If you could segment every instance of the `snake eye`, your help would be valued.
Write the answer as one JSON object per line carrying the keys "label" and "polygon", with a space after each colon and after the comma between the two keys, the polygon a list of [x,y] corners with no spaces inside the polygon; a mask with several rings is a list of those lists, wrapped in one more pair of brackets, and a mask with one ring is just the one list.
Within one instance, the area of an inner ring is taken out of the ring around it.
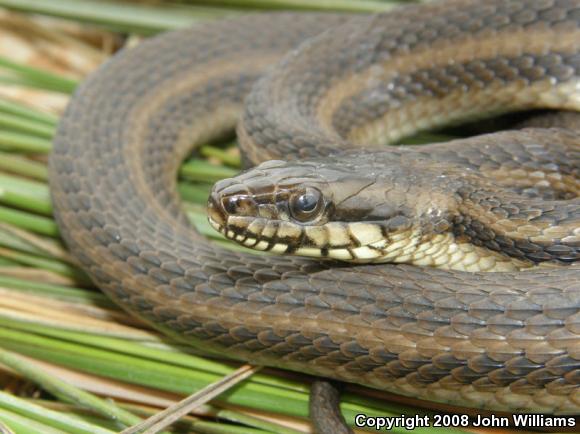
{"label": "snake eye", "polygon": [[294,195],[290,200],[290,211],[293,218],[299,221],[304,222],[314,219],[318,215],[322,208],[323,202],[323,197],[320,191],[314,188],[307,188],[303,193]]}

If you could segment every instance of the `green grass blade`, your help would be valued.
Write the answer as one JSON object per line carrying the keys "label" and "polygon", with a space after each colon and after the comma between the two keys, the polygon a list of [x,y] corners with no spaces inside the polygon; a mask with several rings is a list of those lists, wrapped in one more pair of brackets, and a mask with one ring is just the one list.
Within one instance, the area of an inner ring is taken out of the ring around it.
{"label": "green grass blade", "polygon": [[7,191],[0,188],[0,203],[6,205],[16,207],[25,210],[51,217],[52,215],[52,207],[49,202],[29,196],[22,195],[18,193]]}
{"label": "green grass blade", "polygon": [[232,11],[207,8],[185,7],[164,7],[148,5],[138,5],[122,2],[87,0],[0,0],[0,6],[23,12],[37,13],[75,20],[76,21],[101,25],[113,30],[146,34],[152,34],[164,30],[189,26],[199,20],[222,16]]}
{"label": "green grass blade", "polygon": [[56,91],[64,93],[71,93],[77,87],[78,81],[37,68],[15,62],[5,57],[0,56],[0,68],[5,69],[32,84],[36,83],[37,87],[44,88],[48,90]]}
{"label": "green grass blade", "polygon": [[48,185],[45,183],[27,179],[21,177],[8,175],[0,173],[0,185],[3,190],[26,196],[30,196],[39,199],[48,201],[50,197]]}
{"label": "green grass blade", "polygon": [[57,117],[51,114],[33,109],[15,101],[5,100],[0,100],[0,112],[14,115],[29,120],[43,123],[49,126],[56,126],[58,119]]}
{"label": "green grass blade", "polygon": [[53,220],[49,218],[31,214],[27,212],[19,211],[4,206],[0,206],[0,221],[7,223],[22,229],[26,229],[38,234],[54,237],[58,237],[59,233],[57,225]]}
{"label": "green grass blade", "polygon": [[4,170],[8,172],[32,178],[36,180],[44,181],[48,181],[48,171],[45,164],[18,155],[5,152],[0,152],[0,170]]}
{"label": "green grass blade", "polygon": [[51,271],[60,275],[72,278],[81,283],[90,283],[90,279],[78,268],[59,260],[47,258],[27,253],[19,252],[7,249],[0,248],[0,254],[4,257],[25,265],[45,270]]}
{"label": "green grass blade", "polygon": [[[191,368],[186,369],[164,363],[87,347],[86,345],[63,342],[57,339],[43,338],[26,333],[0,328],[0,338],[5,348],[37,358],[88,372],[172,392],[188,394],[218,380],[220,376],[197,371]],[[220,400],[235,405],[240,405],[293,416],[307,417],[308,397],[306,393],[300,393],[287,389],[248,382],[229,391],[220,397]],[[355,415],[362,412],[369,415],[394,415],[388,409],[377,402],[378,406],[375,410],[344,402],[342,408],[348,420],[352,421]],[[424,428],[416,432],[426,432]],[[127,365],[132,368],[127,371]]]}
{"label": "green grass blade", "polygon": [[207,146],[202,146],[199,150],[200,155],[207,158],[214,158],[218,160],[223,164],[238,169],[241,167],[241,160],[239,154],[233,154],[223,149],[213,146],[205,145]]}
{"label": "green grass blade", "polygon": [[44,423],[39,422],[29,417],[10,411],[4,409],[2,401],[0,401],[0,421],[8,425],[8,427],[12,429],[15,434],[67,434],[69,432],[49,427]]}
{"label": "green grass blade", "polygon": [[377,12],[386,10],[392,6],[396,5],[396,1],[392,1],[354,0],[208,0],[203,3],[217,4],[230,7],[270,9],[296,9],[307,10],[330,11],[355,12]]}
{"label": "green grass blade", "polygon": [[229,167],[215,165],[199,159],[192,159],[182,164],[180,171],[180,176],[186,179],[194,181],[215,182],[222,179],[232,177],[240,171]]}
{"label": "green grass blade", "polygon": [[84,289],[68,287],[46,283],[30,281],[13,277],[5,276],[0,275],[0,287],[16,290],[20,293],[29,293],[49,297],[57,300],[61,300],[79,303],[86,303],[109,308],[115,306],[112,301],[101,292],[91,291]]}
{"label": "green grass blade", "polygon": [[[113,434],[113,432],[68,416],[65,414],[42,407],[4,392],[0,391],[0,408],[16,413],[38,422],[46,427],[47,431],[40,432],[52,432],[48,430],[55,430],[55,432],[64,432],[74,434]],[[0,349],[0,361],[31,378],[29,375],[34,375],[28,370],[21,370],[22,358],[16,357],[9,353]],[[2,416],[0,413],[0,420]]]}
{"label": "green grass blade", "polygon": [[26,153],[41,153],[46,154],[51,150],[52,146],[51,141],[47,139],[16,132],[0,131],[0,150],[16,151]]}
{"label": "green grass blade", "polygon": [[15,115],[2,113],[0,111],[0,128],[4,128],[10,130],[24,133],[48,139],[52,138],[54,134],[54,127],[47,125],[44,123],[34,121],[20,117]]}

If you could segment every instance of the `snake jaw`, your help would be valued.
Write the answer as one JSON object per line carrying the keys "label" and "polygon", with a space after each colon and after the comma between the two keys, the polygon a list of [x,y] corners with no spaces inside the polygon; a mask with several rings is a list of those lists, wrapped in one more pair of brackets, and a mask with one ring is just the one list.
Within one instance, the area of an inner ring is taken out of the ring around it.
{"label": "snake jaw", "polygon": [[225,214],[223,210],[219,205],[215,195],[212,194],[208,199],[207,210],[208,220],[210,224],[216,231],[221,232],[225,226],[227,219]]}
{"label": "snake jaw", "polygon": [[224,226],[217,221],[215,219],[208,215],[208,221],[209,223],[216,231],[221,233],[225,231]]}

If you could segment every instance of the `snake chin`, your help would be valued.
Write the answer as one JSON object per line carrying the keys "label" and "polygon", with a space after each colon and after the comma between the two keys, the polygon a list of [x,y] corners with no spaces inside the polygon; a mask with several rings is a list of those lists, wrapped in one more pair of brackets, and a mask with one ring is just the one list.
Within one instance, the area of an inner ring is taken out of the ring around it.
{"label": "snake chin", "polygon": [[524,261],[519,261],[471,244],[458,242],[451,233],[442,234],[424,239],[419,228],[412,228],[386,234],[383,225],[372,223],[354,223],[332,222],[319,226],[303,226],[285,221],[273,221],[266,219],[238,216],[228,216],[223,225],[210,216],[208,219],[211,226],[226,238],[250,249],[278,254],[287,254],[322,259],[329,259],[360,264],[385,263],[401,263],[471,272],[502,272],[522,270],[529,268],[530,264]]}
{"label": "snake chin", "polygon": [[531,264],[470,244],[459,242],[451,232],[425,237],[420,227],[403,225],[394,230],[392,225],[387,225],[376,222],[330,222],[320,225],[304,225],[289,221],[256,217],[223,214],[210,202],[208,220],[211,226],[226,238],[238,244],[254,250],[269,252],[276,254],[287,254],[322,259],[329,259],[361,264],[368,263],[401,263],[472,272],[487,271],[503,272],[527,269]]}

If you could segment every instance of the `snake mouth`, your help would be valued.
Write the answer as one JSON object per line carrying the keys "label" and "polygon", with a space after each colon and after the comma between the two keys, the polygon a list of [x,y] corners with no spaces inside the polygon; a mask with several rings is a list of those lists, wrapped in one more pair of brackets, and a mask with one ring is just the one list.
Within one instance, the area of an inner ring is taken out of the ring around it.
{"label": "snake mouth", "polygon": [[[225,211],[219,200],[212,194],[208,200],[207,211],[209,224],[218,232],[222,234],[226,238],[249,247],[254,247],[259,240],[248,235],[244,235],[243,232],[246,232],[246,227],[240,227],[232,226],[231,222],[232,218]],[[236,219],[237,220],[252,220],[248,218]]]}
{"label": "snake mouth", "polygon": [[216,231],[225,235],[225,226],[221,224],[213,218],[210,216],[208,216],[208,221],[209,223]]}
{"label": "snake mouth", "polygon": [[[222,234],[225,238],[252,249],[257,250],[271,250],[278,253],[287,253],[287,244],[282,249],[280,245],[274,246],[272,240],[264,241],[259,235],[251,232],[246,225],[239,226],[241,222],[249,224],[252,220],[251,218],[244,218],[227,216],[221,221],[221,214],[208,212],[208,218],[209,224],[218,232]],[[231,223],[233,219],[234,224]]]}
{"label": "snake mouth", "polygon": [[208,221],[213,228],[219,232],[222,232],[227,222],[227,215],[217,199],[212,193],[208,199],[207,208]]}

